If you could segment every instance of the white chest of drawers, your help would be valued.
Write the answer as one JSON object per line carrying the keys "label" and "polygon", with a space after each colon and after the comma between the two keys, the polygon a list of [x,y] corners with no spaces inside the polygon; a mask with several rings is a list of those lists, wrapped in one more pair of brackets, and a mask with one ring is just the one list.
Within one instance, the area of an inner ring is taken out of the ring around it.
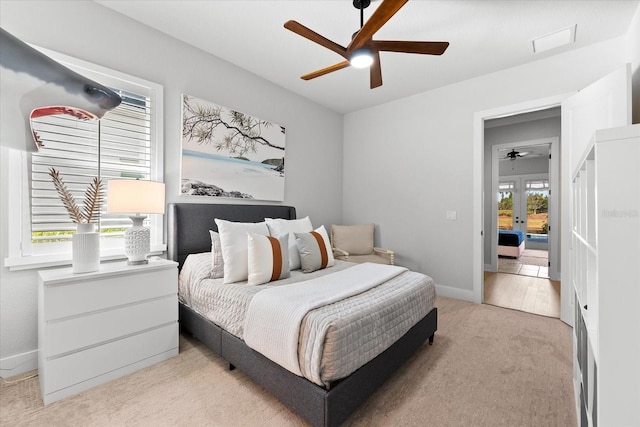
{"label": "white chest of drawers", "polygon": [[43,400],[47,404],[169,358],[178,354],[178,279],[177,262],[160,260],[145,265],[127,266],[125,262],[100,264],[100,271],[82,274],[73,274],[71,268],[40,271],[39,276],[38,311],[39,374]]}

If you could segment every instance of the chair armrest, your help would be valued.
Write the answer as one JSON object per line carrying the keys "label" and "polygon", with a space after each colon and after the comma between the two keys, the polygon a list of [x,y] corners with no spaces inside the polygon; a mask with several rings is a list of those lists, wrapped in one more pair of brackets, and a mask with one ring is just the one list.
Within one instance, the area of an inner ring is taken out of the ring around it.
{"label": "chair armrest", "polygon": [[342,256],[348,256],[349,254],[348,252],[339,248],[335,247],[333,249],[334,253],[337,253]]}
{"label": "chair armrest", "polygon": [[339,248],[333,247],[334,257],[336,257],[345,261],[348,260],[349,253],[346,251]]}
{"label": "chair armrest", "polygon": [[388,249],[386,249],[378,247],[374,247],[374,252],[381,254],[392,255],[394,254],[394,252]]}
{"label": "chair armrest", "polygon": [[388,257],[390,265],[394,265],[395,263],[394,255],[394,251],[387,249],[376,247],[374,247],[374,253],[382,255],[384,257]]}

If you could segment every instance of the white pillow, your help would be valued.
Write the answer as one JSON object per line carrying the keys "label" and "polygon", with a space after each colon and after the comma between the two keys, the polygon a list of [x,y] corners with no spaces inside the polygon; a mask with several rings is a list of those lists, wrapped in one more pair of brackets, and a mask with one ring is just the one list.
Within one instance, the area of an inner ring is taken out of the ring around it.
{"label": "white pillow", "polygon": [[301,268],[304,273],[308,273],[333,266],[335,263],[328,236],[324,226],[322,226],[309,233],[295,233],[296,240],[301,259]]}
{"label": "white pillow", "polygon": [[253,233],[248,233],[248,285],[257,285],[290,277],[288,247],[289,236],[288,233],[275,236],[265,236]]}
{"label": "white pillow", "polygon": [[212,253],[211,266],[211,278],[224,278],[224,264],[222,252],[220,236],[219,233],[211,230],[209,230],[210,235],[212,244],[211,255]]}
{"label": "white pillow", "polygon": [[220,236],[224,266],[224,283],[232,283],[246,280],[248,277],[248,248],[247,233],[253,233],[268,236],[269,231],[265,222],[257,223],[249,223],[233,222],[216,218],[215,221],[217,225]]}
{"label": "white pillow", "polygon": [[295,220],[277,219],[266,218],[265,220],[271,235],[273,236],[286,233],[289,233],[289,257],[290,269],[293,270],[300,269],[301,265],[300,256],[298,251],[294,233],[301,233],[310,232],[314,229],[308,216],[307,217]]}

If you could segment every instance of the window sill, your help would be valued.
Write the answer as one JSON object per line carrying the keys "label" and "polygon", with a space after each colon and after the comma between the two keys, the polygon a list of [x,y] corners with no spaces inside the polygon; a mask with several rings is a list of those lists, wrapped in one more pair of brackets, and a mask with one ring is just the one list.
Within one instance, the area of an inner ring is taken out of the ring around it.
{"label": "window sill", "polygon": [[[52,267],[70,266],[72,264],[71,259],[71,254],[66,253],[64,254],[55,254],[18,257],[8,257],[4,259],[4,267],[8,267],[10,271],[16,271],[47,268]],[[102,253],[100,259],[101,262],[120,260],[126,260],[126,255],[119,251],[115,250],[109,250]],[[152,246],[149,256],[155,256],[160,255],[167,249],[165,244]]]}

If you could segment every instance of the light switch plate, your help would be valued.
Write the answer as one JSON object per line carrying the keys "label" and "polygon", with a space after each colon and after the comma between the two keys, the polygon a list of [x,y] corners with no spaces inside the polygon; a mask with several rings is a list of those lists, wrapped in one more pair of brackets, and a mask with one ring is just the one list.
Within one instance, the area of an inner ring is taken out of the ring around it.
{"label": "light switch plate", "polygon": [[446,211],[446,219],[449,220],[456,220],[457,218],[457,212],[455,211]]}

